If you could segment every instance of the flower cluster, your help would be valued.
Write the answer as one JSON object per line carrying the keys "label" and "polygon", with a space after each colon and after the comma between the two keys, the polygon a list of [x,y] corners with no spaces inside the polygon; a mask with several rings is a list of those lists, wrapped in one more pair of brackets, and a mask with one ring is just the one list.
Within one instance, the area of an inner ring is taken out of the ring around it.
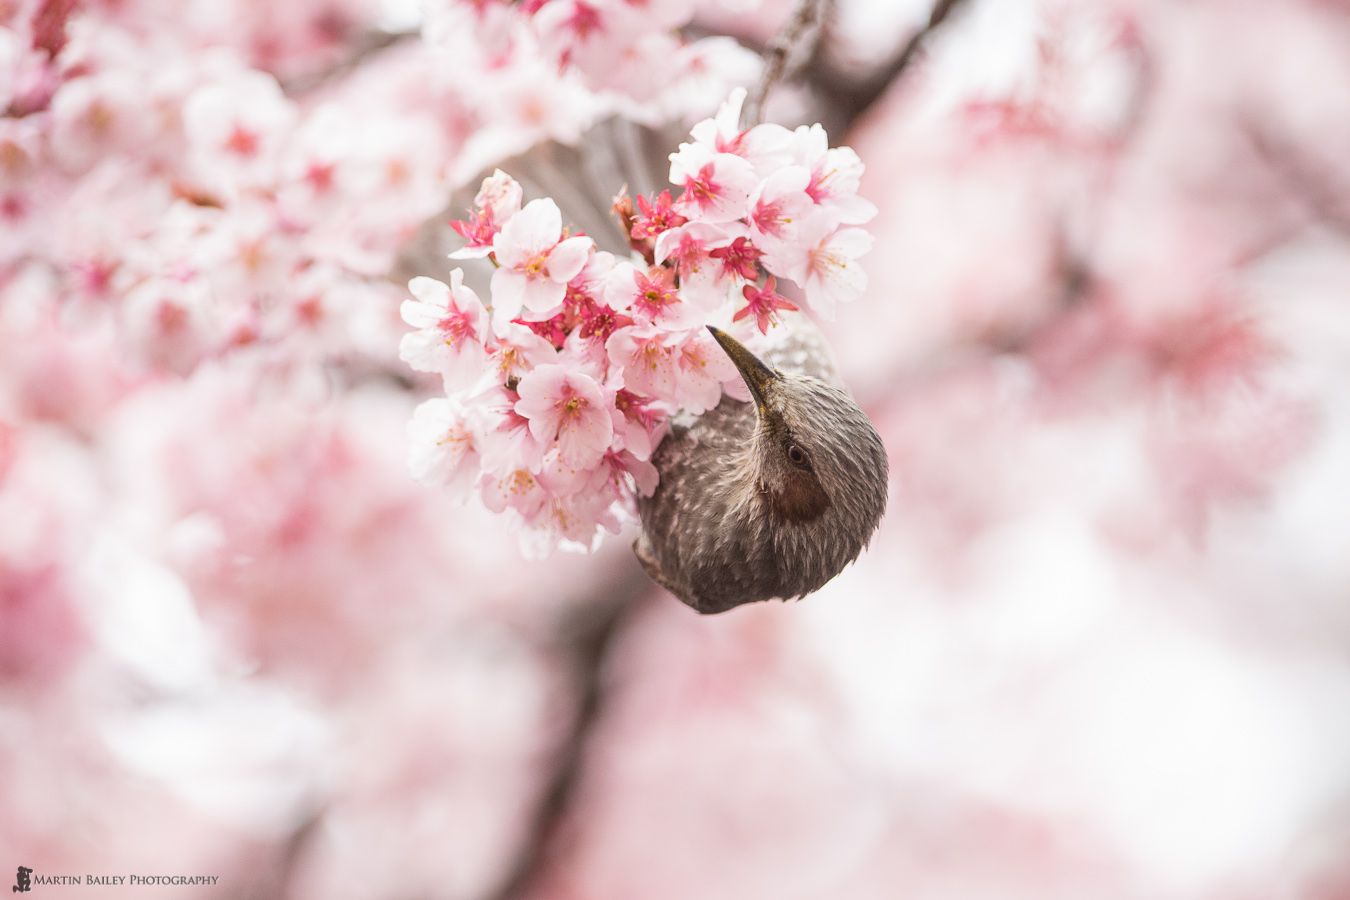
{"label": "flower cluster", "polygon": [[486,168],[547,138],[574,144],[587,126],[612,115],[654,126],[711,109],[735,85],[755,81],[760,70],[759,56],[731,38],[719,34],[690,40],[684,33],[701,6],[717,9],[724,4],[701,0],[663,0],[654,3],[623,0],[424,0],[423,39],[443,54],[445,73],[463,77],[463,112],[472,129],[452,171],[461,184]]}
{"label": "flower cluster", "polygon": [[670,181],[682,191],[614,200],[633,252],[625,260],[564,229],[560,208],[548,197],[524,204],[520,185],[500,170],[483,182],[469,221],[451,223],[467,243],[452,258],[490,258],[495,265],[488,306],[454,269],[448,285],[426,277],[413,278],[402,316],[416,330],[403,338],[400,355],[414,369],[441,374],[446,395],[421,404],[411,424],[411,466],[423,483],[450,488],[462,499],[477,491],[488,509],[508,513],[524,528],[527,549],[545,553],[556,545],[593,549],[602,534],[636,518],[636,494],[651,495],[658,478],[650,459],[676,409],[699,415],[718,404],[724,392],[747,400],[739,373],[703,326],[714,323],[747,337],[770,334],[782,312],[799,308],[777,292],[779,278],[794,281],[813,310],[829,317],[836,303],[855,298],[867,284],[857,259],[871,247],[871,235],[857,227],[877,212],[857,191],[862,164],[849,148],[830,149],[820,125],[792,130],[773,124],[738,127],[745,90],[736,90],[717,114],[692,128],[693,140],[671,155]]}
{"label": "flower cluster", "polygon": [[[276,371],[307,365],[386,366],[398,337],[397,289],[384,278],[421,224],[444,208],[452,190],[487,164],[544,139],[575,140],[596,117],[632,108],[651,121],[711,108],[729,75],[743,76],[744,60],[736,53],[666,72],[661,88],[680,95],[662,106],[592,85],[537,51],[522,32],[510,59],[461,54],[440,31],[444,14],[429,9],[421,41],[403,41],[366,59],[360,49],[376,32],[383,5],[374,0],[304,0],[280,5],[240,0],[234,13],[212,4],[167,15],[156,0],[85,4],[52,1],[0,5],[0,290],[17,281],[43,281],[43,292],[83,324],[107,322],[140,370],[186,376],[205,360],[267,356]],[[674,40],[665,14],[643,13],[629,22],[632,37],[649,32]],[[555,1],[510,14],[521,22],[557,18]],[[608,12],[596,24],[617,41]],[[339,62],[350,57],[364,60],[350,75]],[[505,5],[477,4],[484,15]]]}
{"label": "flower cluster", "polygon": [[432,42],[486,73],[515,69],[518,76],[531,74],[532,62],[575,77],[578,84],[593,92],[610,91],[641,103],[660,101],[685,77],[698,72],[706,76],[723,65],[739,69],[742,76],[758,70],[758,58],[729,37],[715,36],[689,41],[680,32],[694,20],[698,6],[719,6],[706,0],[663,0],[659,3],[624,0],[426,0],[423,33]]}
{"label": "flower cluster", "polygon": [[[131,365],[143,373],[187,376],[206,360],[262,360],[274,371],[332,364],[383,365],[397,340],[396,296],[383,277],[420,223],[441,208],[451,188],[446,173],[457,142],[433,107],[455,95],[449,88],[401,91],[400,79],[435,63],[419,46],[379,60],[380,81],[353,78],[330,84],[321,96],[294,90],[244,52],[253,44],[236,34],[243,46],[201,45],[176,28],[150,28],[151,10],[131,3],[109,5],[45,4],[68,9],[59,53],[22,55],[15,94],[0,84],[0,166],[0,290],[16,283],[41,284],[42,303],[85,330],[110,327]],[[349,45],[378,11],[361,20],[344,17],[353,33],[324,51],[278,40],[267,56],[282,74],[312,70]],[[358,3],[316,3],[310,11],[355,7]],[[18,20],[6,35],[28,40]]]}

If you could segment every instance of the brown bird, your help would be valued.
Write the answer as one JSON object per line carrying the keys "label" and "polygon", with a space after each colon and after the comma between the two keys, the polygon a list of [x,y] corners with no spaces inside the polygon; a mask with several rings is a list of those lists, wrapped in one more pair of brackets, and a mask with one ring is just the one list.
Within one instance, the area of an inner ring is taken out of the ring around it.
{"label": "brown bird", "polygon": [[717,407],[694,419],[677,420],[652,457],[661,479],[653,496],[638,499],[643,531],[633,549],[648,575],[699,613],[718,613],[746,603],[775,598],[796,599],[819,589],[861,553],[878,526],[887,502],[888,462],[882,441],[867,416],[843,388],[825,339],[803,314],[790,314],[789,327],[777,329],[778,340],[761,361],[728,333],[708,327],[742,374],[752,396],[752,403],[725,397]]}

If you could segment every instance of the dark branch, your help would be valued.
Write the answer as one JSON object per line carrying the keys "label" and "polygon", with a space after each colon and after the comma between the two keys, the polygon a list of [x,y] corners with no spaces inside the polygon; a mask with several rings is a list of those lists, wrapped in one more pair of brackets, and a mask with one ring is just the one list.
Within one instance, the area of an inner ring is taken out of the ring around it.
{"label": "dark branch", "polygon": [[282,83],[283,91],[288,95],[303,94],[329,83],[353,71],[373,56],[394,45],[420,36],[420,30],[394,32],[372,31],[364,33],[356,40],[347,56],[325,69],[288,79]]}
{"label": "dark branch", "polygon": [[598,592],[602,599],[579,605],[562,624],[555,639],[573,674],[577,700],[571,727],[558,748],[552,776],[545,787],[515,862],[499,889],[490,895],[490,900],[517,900],[527,895],[545,876],[557,846],[559,834],[574,800],[583,771],[587,744],[603,712],[605,696],[604,665],[617,636],[643,597],[652,593],[652,584],[634,562],[622,567],[623,574],[617,582]]}
{"label": "dark branch", "polygon": [[841,110],[845,123],[851,124],[876,102],[894,82],[905,74],[912,65],[929,36],[946,22],[956,10],[964,4],[965,0],[935,0],[927,23],[913,34],[891,61],[860,84],[849,81],[836,72],[817,71],[813,80],[828,94],[832,105]]}
{"label": "dark branch", "polygon": [[[1261,161],[1276,173],[1292,195],[1309,212],[1309,218],[1343,235],[1350,234],[1350,200],[1338,186],[1336,177],[1293,144],[1279,139],[1272,131],[1257,124],[1256,118],[1248,116],[1239,125],[1242,134],[1247,139]],[[1256,258],[1289,238],[1289,234],[1265,247],[1248,254],[1249,258]]]}
{"label": "dark branch", "polygon": [[812,59],[826,20],[833,5],[833,0],[799,0],[791,16],[763,53],[764,65],[758,85],[749,95],[742,113],[742,127],[748,128],[761,123],[763,105],[770,91],[780,82],[791,77]]}

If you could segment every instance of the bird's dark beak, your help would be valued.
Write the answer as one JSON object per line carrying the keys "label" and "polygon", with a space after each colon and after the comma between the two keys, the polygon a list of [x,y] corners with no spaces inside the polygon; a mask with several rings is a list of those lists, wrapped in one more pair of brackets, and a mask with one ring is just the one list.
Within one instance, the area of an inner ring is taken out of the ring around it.
{"label": "bird's dark beak", "polygon": [[709,324],[707,328],[722,347],[740,372],[759,410],[763,412],[767,410],[766,391],[769,385],[780,377],[776,371],[764,363],[738,341],[725,332]]}

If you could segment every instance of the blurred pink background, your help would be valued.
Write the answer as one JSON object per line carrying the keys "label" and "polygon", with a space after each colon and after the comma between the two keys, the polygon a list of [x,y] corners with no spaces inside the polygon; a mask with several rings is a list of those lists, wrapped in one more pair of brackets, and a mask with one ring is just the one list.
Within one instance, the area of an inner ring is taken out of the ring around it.
{"label": "blurred pink background", "polygon": [[931,12],[920,0],[841,0],[816,58],[770,99],[767,116],[789,125],[820,120],[868,165],[861,192],[877,206],[867,294],[822,326],[891,454],[890,508],[869,551],[817,595],[702,618],[644,579],[622,534],[591,555],[525,559],[500,518],[416,485],[406,470],[406,421],[436,388],[397,361],[407,267],[449,265],[409,256],[481,169],[548,139],[572,145],[610,115],[681,131],[755,74],[755,56],[789,12],[787,2],[629,4],[631,28],[569,70],[492,45],[512,38],[496,2],[16,0],[0,3],[0,530],[0,879],[22,865],[41,875],[215,875],[215,887],[61,887],[82,896],[638,900],[791,898],[1325,900],[1350,899],[1350,3],[1328,0],[963,0],[897,77],[887,68]]}

